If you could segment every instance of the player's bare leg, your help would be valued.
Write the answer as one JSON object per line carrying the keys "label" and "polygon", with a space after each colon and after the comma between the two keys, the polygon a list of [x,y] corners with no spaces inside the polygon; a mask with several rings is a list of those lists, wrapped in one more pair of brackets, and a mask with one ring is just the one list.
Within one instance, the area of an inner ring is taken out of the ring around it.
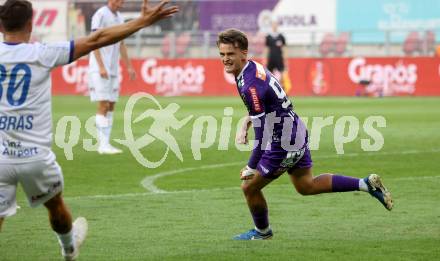
{"label": "player's bare leg", "polygon": [[52,228],[56,233],[60,244],[62,249],[62,256],[67,260],[74,260],[78,257],[79,253],[79,249],[85,238],[87,234],[88,227],[86,219],[81,217],[76,219],[72,226],[72,217],[70,212],[65,204],[63,199],[60,193],[48,201],[44,205],[48,210],[49,216],[49,220]]}
{"label": "player's bare leg", "polygon": [[110,102],[108,101],[98,101],[97,115],[98,114],[103,115],[105,116],[109,110],[110,108]]}
{"label": "player's bare leg", "polygon": [[[298,193],[302,195],[312,195],[316,194],[332,192],[332,174],[322,174],[316,177],[313,177],[312,168],[306,168],[304,169],[296,169],[291,173],[289,173],[290,178]],[[358,185],[356,189],[353,190],[358,190]]]}
{"label": "player's bare leg", "polygon": [[108,111],[109,112],[113,112],[115,108],[115,102],[109,102]]}
{"label": "player's bare leg", "polygon": [[359,191],[367,192],[381,202],[387,210],[391,210],[393,206],[393,203],[390,192],[384,186],[379,176],[375,174],[371,174],[367,177],[363,179],[353,178],[355,177],[344,176],[327,173],[314,177],[312,172],[312,168],[304,168],[302,169],[296,169],[291,172],[289,172],[291,180],[297,191],[302,195],[312,195],[324,193],[336,192]]}
{"label": "player's bare leg", "polygon": [[58,194],[44,204],[48,210],[49,216],[49,220],[52,228],[56,233],[61,234],[65,234],[71,231],[72,227],[72,217],[60,194]]}
{"label": "player's bare leg", "polygon": [[268,179],[263,177],[257,170],[255,174],[251,179],[244,180],[241,186],[243,192],[248,206],[255,224],[255,228],[241,235],[237,235],[234,239],[239,240],[267,239],[272,237],[272,232],[269,225],[268,214],[268,210],[267,203],[263,194],[262,189],[271,182],[274,180]]}

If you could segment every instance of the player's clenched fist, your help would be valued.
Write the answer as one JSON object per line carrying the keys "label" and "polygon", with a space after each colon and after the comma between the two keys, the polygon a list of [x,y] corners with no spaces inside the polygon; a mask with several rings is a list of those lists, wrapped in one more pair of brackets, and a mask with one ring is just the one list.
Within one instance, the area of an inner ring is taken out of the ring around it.
{"label": "player's clenched fist", "polygon": [[239,144],[248,144],[247,131],[248,130],[242,130],[238,132],[236,136],[236,143]]}

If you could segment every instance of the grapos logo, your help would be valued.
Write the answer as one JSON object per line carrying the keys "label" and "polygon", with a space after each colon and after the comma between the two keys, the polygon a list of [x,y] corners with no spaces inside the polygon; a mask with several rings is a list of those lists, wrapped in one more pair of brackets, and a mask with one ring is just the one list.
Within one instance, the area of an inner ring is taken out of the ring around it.
{"label": "grapos logo", "polygon": [[[217,150],[226,151],[230,149],[229,144],[231,139],[234,111],[232,107],[225,107],[219,125],[219,119],[211,115],[202,115],[195,118],[193,114],[180,119],[176,115],[180,108],[179,104],[171,103],[164,107],[151,95],[147,93],[137,93],[129,98],[124,110],[124,124],[123,128],[124,138],[113,140],[127,148],[138,163],[147,168],[157,168],[165,162],[171,151],[180,161],[184,160],[180,146],[171,131],[176,132],[186,126],[193,118],[191,129],[190,148],[194,160],[202,160],[202,150],[212,149],[217,140],[218,144]],[[292,111],[288,116],[283,118],[277,117],[275,113],[266,114],[264,122],[257,117],[251,117],[252,125],[257,128],[263,128],[264,132],[261,140],[251,140],[244,144],[239,137],[243,138],[243,126],[247,125],[248,116],[241,117],[238,121],[236,127],[237,140],[234,147],[240,151],[250,151],[260,146],[262,150],[269,149],[272,142],[279,142],[285,150],[294,153],[302,149],[307,141],[310,150],[319,150],[322,130],[333,126],[333,141],[336,154],[345,154],[344,146],[350,143],[358,142],[363,151],[378,151],[382,149],[384,144],[384,137],[377,129],[386,127],[386,119],[382,116],[373,115],[365,118],[362,123],[359,119],[353,116],[342,116],[338,118],[331,116],[325,118],[316,116],[310,120],[306,117],[297,118]],[[73,148],[78,145],[81,128],[81,122],[77,116],[64,116],[57,123],[55,134],[55,144],[64,151],[67,160],[73,160]],[[158,160],[154,161],[145,156],[142,152],[148,149],[153,142],[162,142],[166,148],[163,154]],[[147,130],[139,136],[134,133],[132,125],[144,121],[150,119]],[[84,138],[82,142],[83,149],[87,151],[97,151],[98,144],[92,139]],[[95,119],[92,115],[85,123],[86,132],[96,139],[96,130],[94,126]],[[144,107],[148,104],[147,108],[138,115],[134,115],[136,105]],[[311,122],[311,127],[307,128],[309,122]]]}

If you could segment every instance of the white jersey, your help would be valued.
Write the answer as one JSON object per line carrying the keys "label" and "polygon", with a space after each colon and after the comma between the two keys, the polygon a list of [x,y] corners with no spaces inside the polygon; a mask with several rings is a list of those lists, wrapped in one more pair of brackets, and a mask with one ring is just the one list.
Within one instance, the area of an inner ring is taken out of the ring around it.
{"label": "white jersey", "polygon": [[12,44],[0,43],[0,164],[22,163],[40,160],[54,160],[55,156],[51,150],[52,136],[51,81],[50,72],[55,67],[70,63],[73,58],[74,43],[72,41],[52,44],[30,43]]}
{"label": "white jersey", "polygon": [[[125,22],[119,12],[113,13],[107,5],[102,7],[96,11],[92,18],[91,26],[91,30],[94,31],[107,27],[119,25]],[[99,49],[103,63],[105,67],[108,74],[115,77],[119,75],[120,44],[119,41],[118,43],[104,47]],[[95,73],[99,72],[99,66],[94,55],[93,51],[90,55],[89,64],[89,73]]]}

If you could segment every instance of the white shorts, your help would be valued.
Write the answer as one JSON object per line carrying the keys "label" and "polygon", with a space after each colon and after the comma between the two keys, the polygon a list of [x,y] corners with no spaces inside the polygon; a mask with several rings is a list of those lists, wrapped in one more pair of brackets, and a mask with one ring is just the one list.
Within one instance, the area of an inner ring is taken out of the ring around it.
{"label": "white shorts", "polygon": [[119,92],[120,86],[118,77],[114,76],[111,76],[107,79],[101,77],[99,73],[89,73],[89,90],[91,101],[107,101],[116,102],[119,97]]}
{"label": "white shorts", "polygon": [[46,202],[62,191],[64,186],[64,181],[61,169],[56,161],[52,161],[48,163],[44,161],[37,161],[21,164],[0,164],[0,217],[5,217],[14,215],[16,212],[16,191],[18,183],[20,183],[27,197],[30,207],[36,207]]}

